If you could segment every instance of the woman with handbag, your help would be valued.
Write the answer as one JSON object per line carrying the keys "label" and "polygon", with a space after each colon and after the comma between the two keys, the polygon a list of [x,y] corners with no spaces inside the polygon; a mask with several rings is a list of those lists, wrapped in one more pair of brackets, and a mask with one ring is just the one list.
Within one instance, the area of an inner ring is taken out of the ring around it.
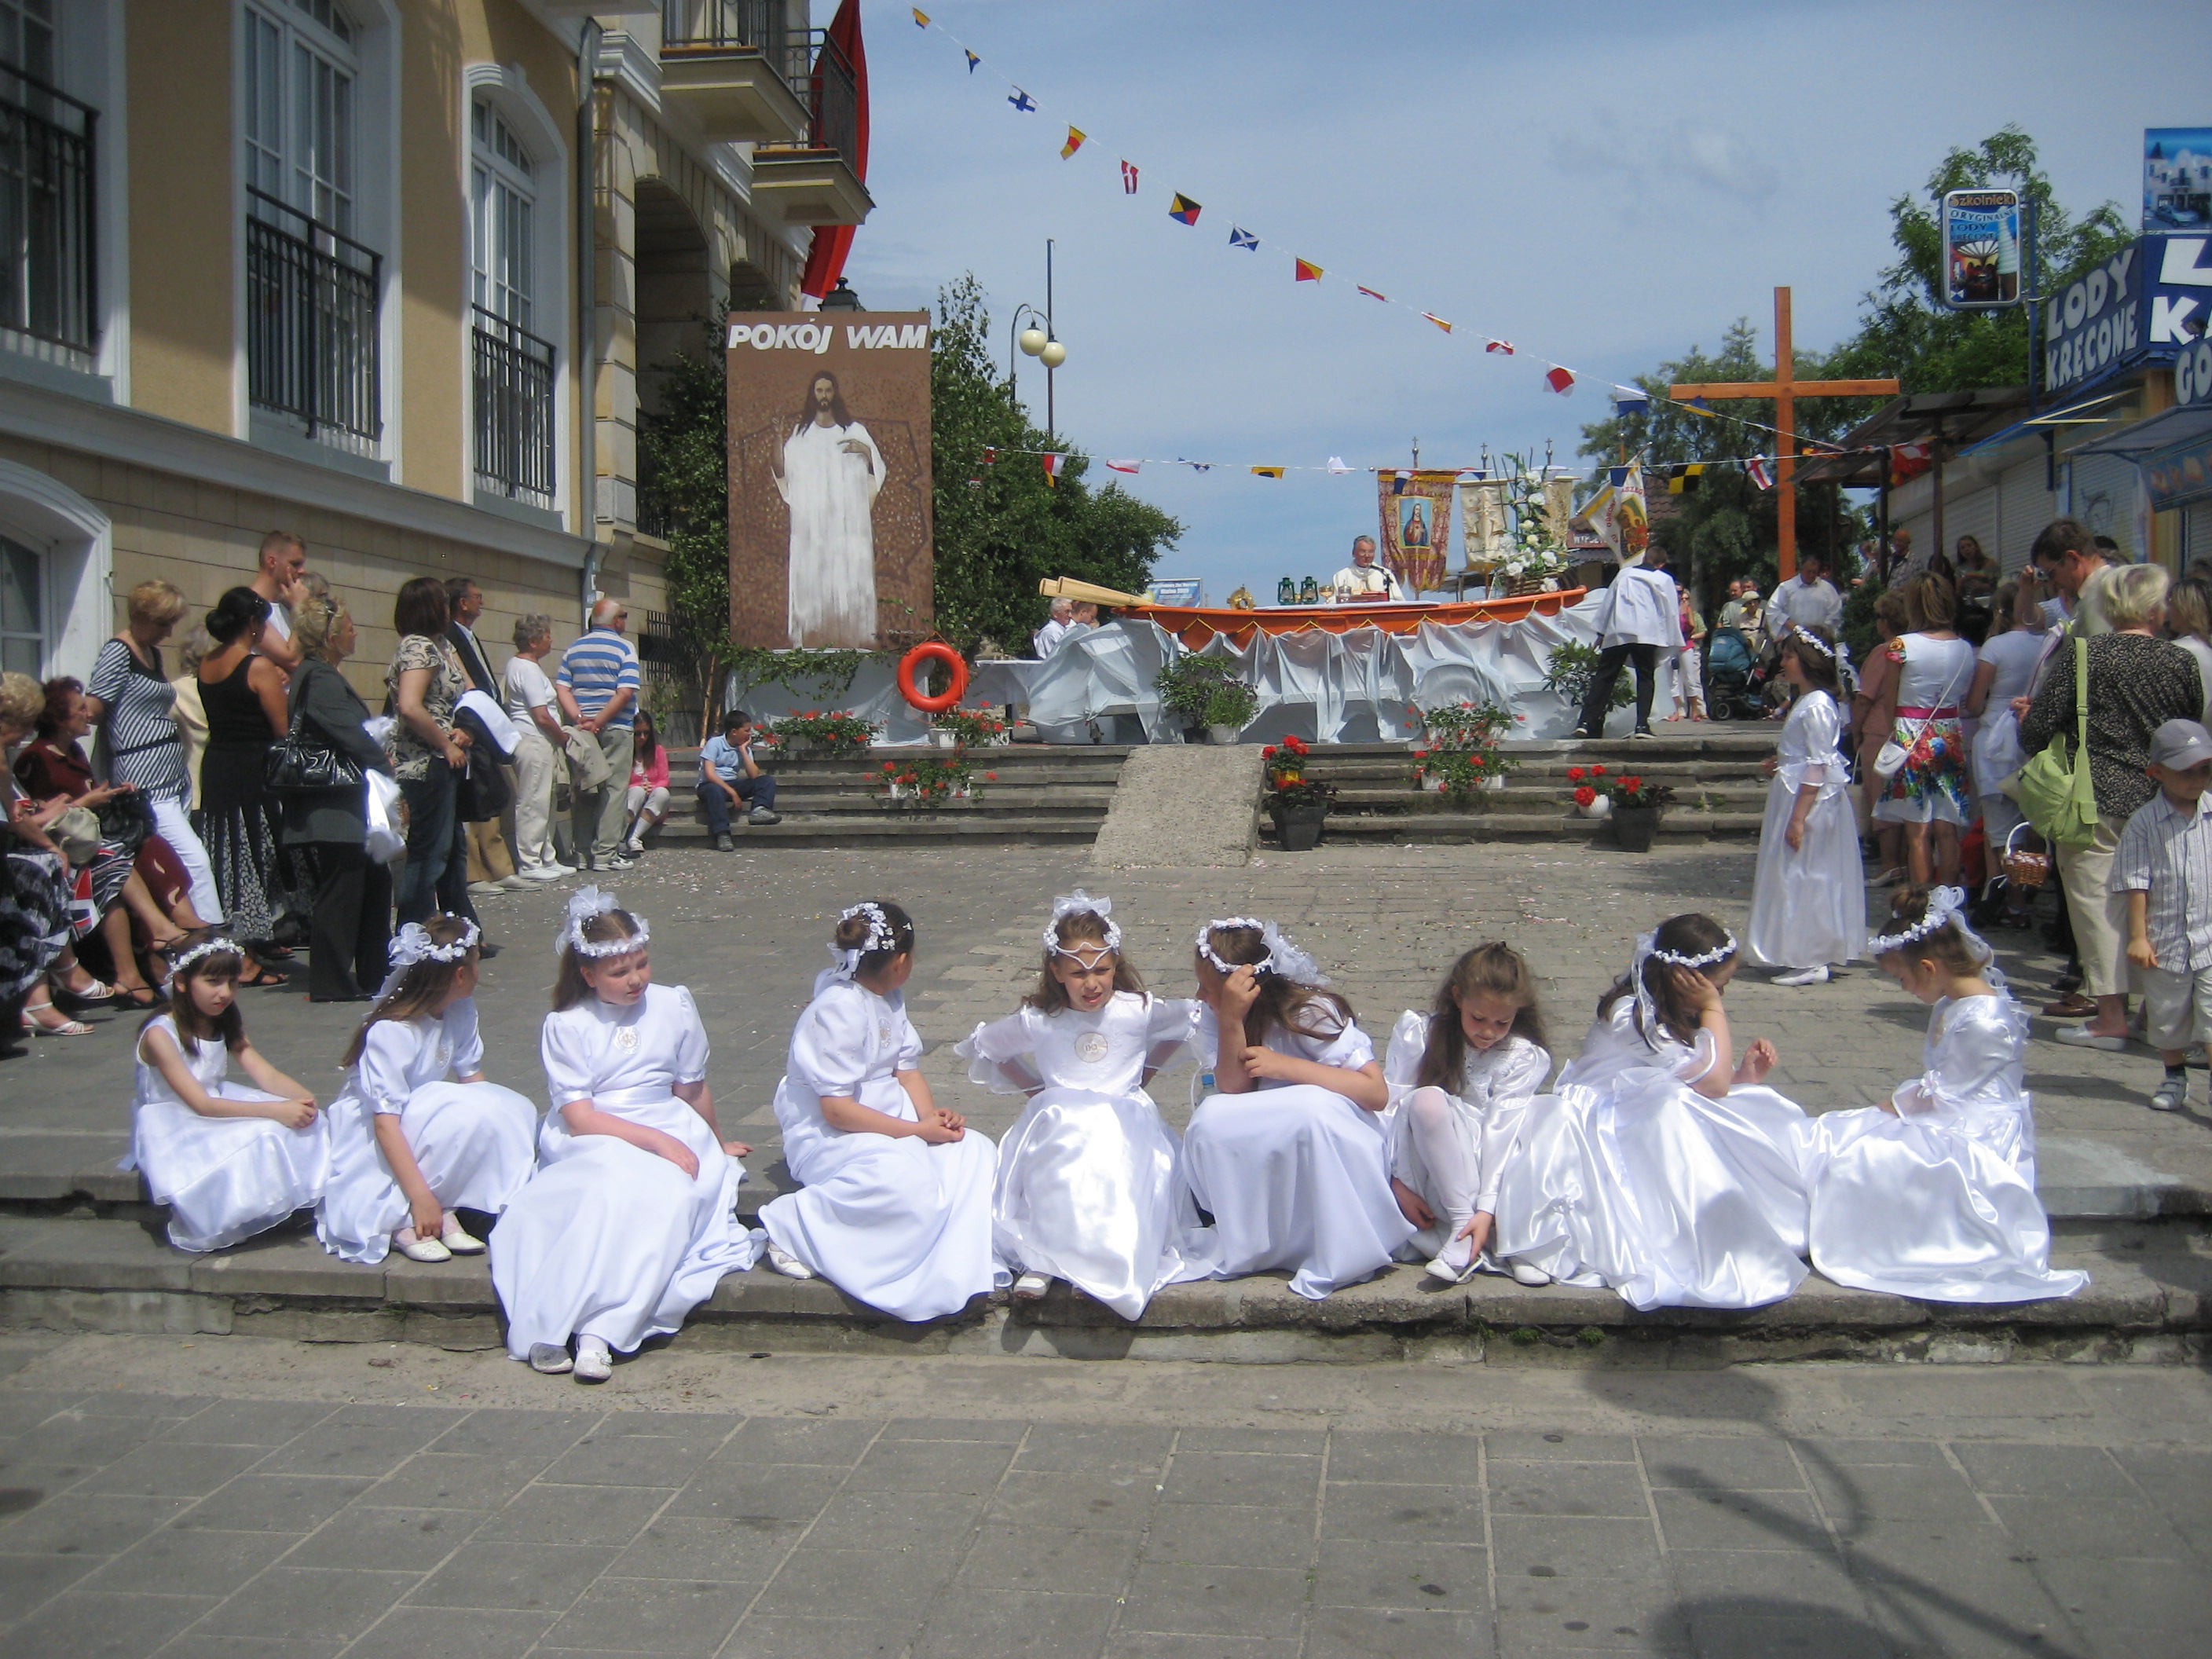
{"label": "woman with handbag", "polygon": [[343,603],[327,598],[309,598],[294,612],[293,641],[304,655],[289,688],[290,726],[281,750],[287,772],[331,781],[327,787],[290,787],[283,790],[283,844],[311,848],[318,877],[311,921],[308,994],[311,1003],[372,1000],[385,974],[391,934],[392,884],[388,868],[367,853],[367,773],[391,771],[385,749],[364,729],[371,712],[339,669],[356,645],[356,629]]}
{"label": "woman with handbag", "polygon": [[284,671],[256,652],[270,617],[270,603],[250,587],[227,589],[204,623],[213,646],[197,670],[210,734],[202,757],[200,830],[227,917],[227,933],[247,949],[240,985],[282,986],[289,978],[270,969],[259,957],[274,947],[275,896],[299,885],[279,878],[279,807],[264,786],[265,759],[273,741],[283,737],[289,723]]}
{"label": "woman with handbag", "polygon": [[[2196,659],[2177,644],[2155,637],[2164,623],[2170,576],[2157,565],[2123,565],[2100,572],[2083,591],[2083,605],[2100,607],[2111,631],[2064,639],[2058,646],[2033,699],[2016,699],[2021,749],[2034,757],[2022,774],[2021,802],[2039,830],[2053,830],[2063,848],[2058,868],[2094,1015],[2083,1024],[2060,1028],[2060,1042],[2115,1052],[2125,1047],[2128,965],[2124,957],[2127,896],[2107,893],[2107,886],[2121,829],[2159,790],[2147,774],[2151,735],[2167,720],[2197,720],[2205,696]],[[2086,752],[2094,815],[2080,810],[2070,825],[2046,822],[2030,772],[2079,771],[2081,755],[2045,756],[2054,740]]]}
{"label": "woman with handbag", "polygon": [[[23,795],[11,772],[0,767],[0,1048],[13,1042],[17,1026],[37,1036],[91,1036],[94,1026],[67,1018],[53,1005],[52,991],[87,1002],[102,1000],[113,993],[76,963],[70,949],[70,872],[52,827],[70,806],[61,797],[42,803]],[[39,683],[18,672],[0,673],[0,752],[27,738],[46,702]],[[52,988],[40,996],[43,980]]]}
{"label": "woman with handbag", "polygon": [[440,909],[471,921],[477,916],[467,893],[466,826],[458,810],[459,777],[468,763],[466,740],[453,729],[455,705],[471,684],[447,634],[451,611],[443,582],[428,576],[409,580],[399,590],[394,609],[394,629],[400,640],[386,676],[389,711],[398,716],[386,738],[386,753],[408,809],[407,859],[396,890],[397,922],[421,922]]}
{"label": "woman with handbag", "polygon": [[1960,865],[1960,836],[1978,815],[1971,793],[1960,699],[1968,690],[1977,665],[1976,649],[1953,629],[1956,597],[1948,580],[1923,573],[1905,586],[1908,629],[1886,651],[1893,671],[1887,698],[1894,728],[1875,757],[1874,769],[1888,781],[1873,810],[1875,820],[1903,825],[1907,879],[1919,886],[1957,884]]}
{"label": "woman with handbag", "polygon": [[140,1009],[154,1008],[162,1000],[139,966],[139,933],[153,951],[160,953],[203,924],[189,899],[190,874],[162,838],[152,832],[153,818],[144,798],[129,785],[99,785],[84,755],[81,740],[91,727],[90,702],[78,680],[62,677],[46,683],[44,707],[37,720],[38,737],[15,761],[14,774],[27,796],[42,802],[62,797],[94,814],[98,823],[97,843],[88,861],[93,910],[80,933],[98,929],[111,957],[117,1000]]}
{"label": "woman with handbag", "polygon": [[[2014,843],[2025,822],[2017,804],[2001,787],[2026,762],[2019,745],[2013,699],[2028,693],[2038,668],[2054,642],[2047,631],[2032,565],[2015,581],[2004,584],[1995,593],[1990,635],[1978,650],[1978,665],[1963,706],[1967,714],[1981,722],[1971,743],[1972,778],[1978,794],[1986,841],[1993,856]],[[2020,886],[2014,876],[2030,873],[2035,866],[2015,857],[2007,864],[2003,926],[2025,929],[2039,884]]]}

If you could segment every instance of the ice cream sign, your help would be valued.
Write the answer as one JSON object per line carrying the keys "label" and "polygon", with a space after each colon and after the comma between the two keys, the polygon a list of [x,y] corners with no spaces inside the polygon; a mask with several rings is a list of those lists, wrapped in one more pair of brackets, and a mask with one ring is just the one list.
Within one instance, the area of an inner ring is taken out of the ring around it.
{"label": "ice cream sign", "polygon": [[2120,370],[2150,363],[2172,362],[2205,340],[2208,319],[2212,320],[2212,236],[2155,235],[2139,239],[2047,297],[2044,307],[2044,386],[2048,392],[2071,392],[2087,387]]}

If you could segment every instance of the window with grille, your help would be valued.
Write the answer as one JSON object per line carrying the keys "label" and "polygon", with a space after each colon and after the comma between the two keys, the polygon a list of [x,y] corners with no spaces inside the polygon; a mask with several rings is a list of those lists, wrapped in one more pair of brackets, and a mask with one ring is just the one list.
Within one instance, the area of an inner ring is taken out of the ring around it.
{"label": "window with grille", "polygon": [[535,332],[536,167],[530,151],[491,101],[479,98],[471,104],[471,231],[475,473],[477,488],[542,508],[553,506],[555,486],[554,346]]}

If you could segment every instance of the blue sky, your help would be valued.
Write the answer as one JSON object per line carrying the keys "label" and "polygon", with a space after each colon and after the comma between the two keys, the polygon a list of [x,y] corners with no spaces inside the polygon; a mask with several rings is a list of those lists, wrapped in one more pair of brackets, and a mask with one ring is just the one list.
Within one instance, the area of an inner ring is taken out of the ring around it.
{"label": "blue sky", "polygon": [[[1055,239],[1059,430],[1095,457],[1193,455],[1231,464],[1207,475],[1150,466],[1124,485],[1183,520],[1188,532],[1158,574],[1202,576],[1217,604],[1240,581],[1271,592],[1278,575],[1329,573],[1376,517],[1372,479],[1293,472],[1277,483],[1243,472],[1249,463],[1407,465],[1414,436],[1427,465],[1553,444],[1571,462],[1581,425],[1604,413],[1603,390],[1750,315],[1769,349],[1772,286],[1791,284],[1799,344],[1824,348],[1852,330],[1861,296],[1889,257],[1887,204],[1921,185],[1942,153],[2018,121],[2036,137],[2063,202],[2139,209],[2142,128],[2211,124],[2201,5],[2147,0],[2107,12],[2022,0],[1998,8],[1916,3],[1304,3],[1304,0],[949,0],[923,8],[988,60],[971,77],[952,39],[915,27],[907,5],[869,2],[865,16],[872,94],[872,217],[858,235],[848,276],[872,310],[928,306],[940,284],[972,270],[989,296],[1001,344],[1015,305],[1044,301],[1044,239]],[[1455,335],[1357,295],[1355,281],[1454,320]],[[1570,398],[1544,389],[1546,357],[1583,372]],[[1023,394],[1042,422],[1043,372],[1024,358]],[[1194,229],[1167,218],[1173,191],[1204,204]],[[994,67],[1026,88],[1042,111],[1017,113]],[[1091,135],[1073,161],[1056,154],[1069,121]],[[1294,254],[1325,266],[1328,281],[1292,283]],[[1257,255],[1227,246],[1232,221],[1261,235]],[[1141,167],[1139,194],[1122,194],[1121,157]],[[1484,354],[1486,333],[1516,342],[1514,358]]]}

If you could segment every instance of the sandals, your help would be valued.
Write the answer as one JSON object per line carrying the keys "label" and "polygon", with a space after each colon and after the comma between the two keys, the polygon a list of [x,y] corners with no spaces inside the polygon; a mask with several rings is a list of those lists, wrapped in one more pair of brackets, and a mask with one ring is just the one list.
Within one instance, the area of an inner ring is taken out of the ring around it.
{"label": "sandals", "polygon": [[246,963],[254,971],[250,978],[242,971],[237,983],[245,987],[275,988],[284,987],[290,982],[290,975],[277,972],[258,959],[249,956]]}
{"label": "sandals", "polygon": [[83,1005],[94,1005],[112,1000],[117,995],[118,987],[93,979],[88,986],[82,989],[71,988],[64,983],[52,986],[52,995]]}
{"label": "sandals", "polygon": [[21,1011],[21,1027],[24,1030],[36,1036],[81,1036],[92,1035],[95,1028],[88,1024],[64,1017],[49,1000],[42,1003],[27,1003]]}
{"label": "sandals", "polygon": [[112,988],[111,1000],[114,1006],[145,1011],[152,1011],[164,1006],[168,1000],[163,993],[149,986],[141,985],[135,987],[117,986]]}

